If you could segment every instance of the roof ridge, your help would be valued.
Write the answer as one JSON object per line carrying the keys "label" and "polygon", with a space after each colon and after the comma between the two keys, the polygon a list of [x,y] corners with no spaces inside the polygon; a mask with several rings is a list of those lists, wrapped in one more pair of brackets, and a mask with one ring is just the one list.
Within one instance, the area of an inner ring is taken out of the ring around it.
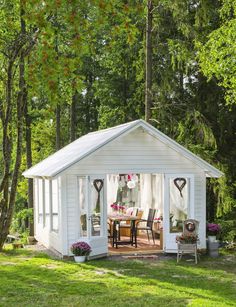
{"label": "roof ridge", "polygon": [[103,132],[112,130],[123,127],[128,126],[131,124],[135,123],[136,121],[137,123],[143,121],[139,119],[138,120],[130,121],[132,122],[125,123],[111,127],[95,131],[90,132],[87,134],[86,135],[98,134]]}

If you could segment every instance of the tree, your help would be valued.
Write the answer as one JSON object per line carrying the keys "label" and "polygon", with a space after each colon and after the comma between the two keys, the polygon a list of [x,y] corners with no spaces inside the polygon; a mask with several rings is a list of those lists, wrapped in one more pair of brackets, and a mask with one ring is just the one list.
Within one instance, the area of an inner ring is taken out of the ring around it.
{"label": "tree", "polygon": [[220,11],[221,13],[221,22],[220,26],[209,34],[208,39],[205,43],[199,46],[200,48],[199,59],[200,57],[200,64],[203,72],[209,79],[215,77],[220,85],[226,89],[226,100],[228,104],[236,104],[236,80],[235,76],[236,72],[236,68],[235,64],[236,58],[236,49],[235,45],[236,37],[236,5],[235,0],[228,1],[223,1],[223,5]]}
{"label": "tree", "polygon": [[145,121],[149,121],[151,117],[152,96],[152,67],[153,63],[152,58],[152,22],[153,16],[152,18],[153,10],[153,2],[152,0],[148,0],[147,3],[147,11],[146,32],[146,62],[145,69],[146,67],[145,90]]}
{"label": "tree", "polygon": [[[3,177],[0,184],[0,251],[8,234],[13,214],[14,207],[17,188],[18,177],[21,163],[23,132],[23,125],[24,109],[27,97],[27,91],[25,79],[25,59],[29,54],[36,41],[35,31],[26,31],[26,27],[24,17],[24,6],[22,1],[18,4],[8,3],[4,6],[2,13],[2,26],[6,26],[10,15],[9,7],[15,9],[18,14],[20,22],[19,31],[15,22],[12,32],[5,35],[1,32],[1,40],[4,41],[3,49],[1,53],[1,60],[2,66],[6,73],[5,78],[1,81],[6,94],[1,96],[0,105],[0,114],[3,132],[2,134],[3,154]],[[16,96],[14,94],[14,83],[18,80],[18,92]],[[15,132],[13,128],[15,118],[16,121]],[[16,142],[16,146],[14,146],[14,139]],[[17,75],[16,70],[19,70]]]}

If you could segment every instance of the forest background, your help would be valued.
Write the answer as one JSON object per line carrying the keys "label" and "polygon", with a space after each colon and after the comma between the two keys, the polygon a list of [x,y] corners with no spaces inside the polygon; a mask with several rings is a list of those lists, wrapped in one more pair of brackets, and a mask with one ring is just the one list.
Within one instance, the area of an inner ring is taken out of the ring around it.
{"label": "forest background", "polygon": [[236,238],[235,222],[236,218],[236,67],[236,0],[146,0],[87,0],[9,0],[0,2],[0,133],[1,143],[0,162],[0,250],[9,231],[33,232],[32,218],[33,192],[32,180],[22,178],[22,172],[75,139],[89,132],[141,118],[145,118],[154,126],[224,172],[225,176],[219,179],[209,179],[207,187],[207,218],[210,222],[219,220],[223,227],[224,240],[232,240]]}

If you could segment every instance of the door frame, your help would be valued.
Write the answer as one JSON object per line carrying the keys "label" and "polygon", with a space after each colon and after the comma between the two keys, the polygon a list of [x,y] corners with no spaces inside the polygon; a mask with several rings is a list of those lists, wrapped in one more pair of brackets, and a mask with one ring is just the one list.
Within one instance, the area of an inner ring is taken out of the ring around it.
{"label": "door frame", "polygon": [[170,204],[169,183],[169,179],[174,178],[172,179],[179,177],[188,178],[189,180],[189,201],[188,214],[188,218],[194,219],[194,210],[195,204],[194,206],[195,194],[195,178],[194,174],[180,173],[167,173],[169,174],[164,174],[164,179],[163,200],[163,249],[164,251],[169,253],[173,253],[177,252],[177,246],[175,242],[176,235],[180,235],[182,233],[170,233],[170,223],[169,214]]}
{"label": "door frame", "polygon": [[[106,198],[107,200],[107,185],[106,174],[99,174],[93,175],[77,175],[77,200],[78,219],[79,223],[78,224],[78,238],[80,241],[84,241],[88,243],[91,247],[92,251],[88,258],[93,258],[102,257],[108,254],[107,235],[107,227],[106,223],[107,219],[107,209],[106,207],[107,203]],[[91,227],[91,217],[92,213],[91,204],[92,199],[91,197],[92,193],[91,193],[93,185],[93,179],[102,179],[104,183],[103,186],[103,197],[100,203],[101,207],[101,223],[100,236],[92,236]],[[87,225],[87,235],[82,237],[80,231],[80,214],[79,193],[79,178],[85,178],[85,202]]]}

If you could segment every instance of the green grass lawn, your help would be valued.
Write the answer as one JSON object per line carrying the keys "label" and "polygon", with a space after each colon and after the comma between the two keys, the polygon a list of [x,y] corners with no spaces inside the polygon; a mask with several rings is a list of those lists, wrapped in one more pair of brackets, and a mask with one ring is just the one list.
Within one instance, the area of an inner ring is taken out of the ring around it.
{"label": "green grass lawn", "polygon": [[102,260],[90,261],[83,264],[78,264],[68,261],[53,260],[44,254],[25,249],[23,250],[0,252],[0,306],[130,306],[236,306],[236,254],[226,254],[217,259],[202,258],[198,265],[183,260],[177,265],[175,259],[163,260]]}

